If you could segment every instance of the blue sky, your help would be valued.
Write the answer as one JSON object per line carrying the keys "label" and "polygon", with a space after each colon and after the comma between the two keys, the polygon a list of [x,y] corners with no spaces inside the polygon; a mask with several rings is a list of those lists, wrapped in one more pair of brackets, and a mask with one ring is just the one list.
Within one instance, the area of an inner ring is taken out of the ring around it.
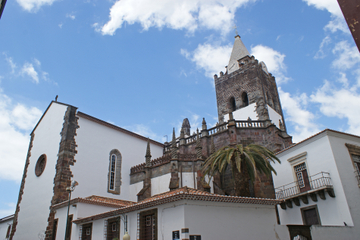
{"label": "blue sky", "polygon": [[204,116],[209,127],[217,123],[217,113],[213,75],[222,71],[228,62],[235,34],[234,24],[250,53],[267,65],[269,71],[276,77],[288,132],[296,142],[326,128],[334,129],[360,135],[360,56],[336,0],[178,0],[108,0],[16,0],[7,2],[0,24],[0,218],[14,212],[28,146],[29,134],[48,104],[59,94],[58,101],[77,106],[80,111],[162,142],[170,139],[173,126],[178,130],[182,121],[187,116],[194,132]]}

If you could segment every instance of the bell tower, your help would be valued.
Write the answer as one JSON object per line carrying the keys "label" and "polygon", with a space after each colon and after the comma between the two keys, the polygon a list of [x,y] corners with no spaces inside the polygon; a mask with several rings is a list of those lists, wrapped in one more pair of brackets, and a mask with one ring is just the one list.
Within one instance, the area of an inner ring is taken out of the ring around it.
{"label": "bell tower", "polygon": [[216,74],[214,77],[216,93],[218,113],[219,122],[229,121],[229,113],[232,113],[234,120],[269,120],[281,130],[286,131],[284,119],[276,84],[275,79],[268,71],[264,62],[258,62],[255,57],[250,55],[238,34],[235,39],[228,66],[225,73],[221,72],[219,78]]}

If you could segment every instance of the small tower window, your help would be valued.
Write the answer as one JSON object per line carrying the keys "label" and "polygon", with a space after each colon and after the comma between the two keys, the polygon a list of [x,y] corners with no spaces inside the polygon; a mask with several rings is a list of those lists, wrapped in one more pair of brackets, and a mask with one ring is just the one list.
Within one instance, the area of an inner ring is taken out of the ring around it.
{"label": "small tower window", "polygon": [[243,92],[242,94],[242,98],[243,106],[248,106],[249,105],[248,96],[246,92]]}
{"label": "small tower window", "polygon": [[230,108],[232,112],[236,110],[236,102],[234,97],[231,97],[230,100]]}
{"label": "small tower window", "polygon": [[115,149],[110,152],[109,160],[109,164],[108,183],[108,192],[116,194],[120,194],[121,176],[121,163],[122,161],[120,152],[116,149]]}

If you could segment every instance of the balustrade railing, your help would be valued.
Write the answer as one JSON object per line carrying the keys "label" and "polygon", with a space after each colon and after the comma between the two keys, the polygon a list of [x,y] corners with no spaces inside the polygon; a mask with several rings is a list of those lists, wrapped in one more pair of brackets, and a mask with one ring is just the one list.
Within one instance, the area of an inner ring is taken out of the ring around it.
{"label": "balustrade railing", "polygon": [[[249,121],[245,120],[247,121],[235,121],[235,124],[236,128],[262,128],[266,127],[266,121]],[[226,130],[228,129],[228,122],[227,122],[220,125],[216,125],[216,126],[206,130],[208,132],[207,136],[210,136]],[[185,138],[185,144],[190,144],[197,141],[197,134],[194,133],[194,134]],[[164,152],[166,153],[170,151],[171,151],[171,141],[164,146]],[[180,140],[178,137],[176,140],[176,145],[178,148],[180,144]],[[199,137],[202,138],[203,136],[202,132],[199,132]]]}
{"label": "balustrade railing", "polygon": [[[319,189],[325,187],[331,187],[333,186],[331,182],[330,174],[326,172],[320,172],[314,175],[310,176],[309,175],[310,190],[307,191],[309,191]],[[284,199],[301,193],[301,192],[298,181],[296,181],[279,187],[275,189],[276,199]]]}

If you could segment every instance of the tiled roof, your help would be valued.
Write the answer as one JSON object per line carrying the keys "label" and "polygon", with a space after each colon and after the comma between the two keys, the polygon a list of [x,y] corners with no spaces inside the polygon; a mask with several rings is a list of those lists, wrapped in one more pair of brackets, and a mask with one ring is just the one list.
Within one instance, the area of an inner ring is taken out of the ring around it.
{"label": "tiled roof", "polygon": [[[129,201],[117,199],[110,198],[93,195],[85,198],[76,198],[71,200],[70,204],[80,203],[84,203],[96,205],[112,207],[118,208],[127,206],[135,204],[136,202]],[[52,206],[52,209],[56,209],[61,208],[68,205],[68,201],[65,201],[58,204]]]}
{"label": "tiled roof", "polygon": [[156,206],[172,202],[183,200],[206,201],[215,202],[236,203],[253,204],[270,205],[274,205],[278,204],[282,202],[281,200],[260,198],[259,198],[228,196],[210,193],[186,187],[184,187],[175,190],[155,195],[142,201],[135,204],[130,205],[122,207],[118,209],[76,220],[72,221],[77,224],[81,224],[87,222],[99,219],[115,216],[122,214]]}

